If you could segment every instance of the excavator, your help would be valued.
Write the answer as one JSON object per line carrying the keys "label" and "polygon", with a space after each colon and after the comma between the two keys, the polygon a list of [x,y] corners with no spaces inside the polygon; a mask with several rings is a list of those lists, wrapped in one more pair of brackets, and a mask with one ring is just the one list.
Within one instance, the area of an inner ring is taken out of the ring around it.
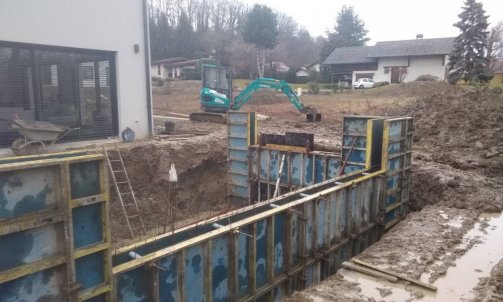
{"label": "excavator", "polygon": [[202,67],[202,87],[200,93],[200,102],[201,112],[195,112],[190,114],[190,119],[194,121],[204,121],[222,123],[226,123],[226,118],[225,113],[230,110],[237,111],[241,109],[250,99],[254,93],[258,90],[266,88],[273,89],[280,91],[287,96],[290,101],[296,108],[300,112],[306,114],[306,120],[309,122],[321,121],[321,114],[314,108],[309,106],[305,106],[291,88],[286,81],[269,78],[258,78],[251,82],[247,87],[242,90],[240,94],[233,98],[233,81],[231,69],[227,67],[205,64]]}

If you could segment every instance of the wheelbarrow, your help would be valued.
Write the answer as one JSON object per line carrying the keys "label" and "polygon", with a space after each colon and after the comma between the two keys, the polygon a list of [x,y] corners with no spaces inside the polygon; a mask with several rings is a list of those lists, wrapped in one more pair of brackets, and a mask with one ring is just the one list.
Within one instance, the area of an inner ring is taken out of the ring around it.
{"label": "wheelbarrow", "polygon": [[[7,120],[11,129],[17,132],[22,136],[14,141],[11,146],[11,149],[15,155],[30,155],[40,153],[46,150],[46,145],[48,144],[52,145],[70,133],[79,128],[72,128],[65,126],[57,125],[49,122],[41,121],[34,121],[28,120],[15,119],[11,120]],[[39,150],[41,146],[43,150]]]}

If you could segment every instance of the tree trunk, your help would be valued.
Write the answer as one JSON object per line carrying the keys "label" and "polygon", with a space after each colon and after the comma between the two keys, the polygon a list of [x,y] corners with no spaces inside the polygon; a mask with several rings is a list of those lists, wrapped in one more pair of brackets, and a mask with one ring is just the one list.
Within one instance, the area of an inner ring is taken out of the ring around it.
{"label": "tree trunk", "polygon": [[262,67],[261,73],[261,77],[264,77],[264,73],[265,61],[265,48],[262,48],[262,60],[261,69]]}
{"label": "tree trunk", "polygon": [[256,52],[257,58],[257,67],[258,77],[263,77],[262,69],[261,64],[261,58],[260,60],[261,52],[261,48],[257,47],[257,54]]}

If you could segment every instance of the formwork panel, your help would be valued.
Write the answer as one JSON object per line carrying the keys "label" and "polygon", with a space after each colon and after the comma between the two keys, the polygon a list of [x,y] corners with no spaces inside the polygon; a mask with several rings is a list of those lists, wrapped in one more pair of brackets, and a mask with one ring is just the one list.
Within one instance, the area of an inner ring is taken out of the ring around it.
{"label": "formwork panel", "polygon": [[102,203],[96,203],[90,205],[78,207],[72,209],[72,215],[74,235],[74,247],[77,248],[83,247],[91,244],[95,244],[103,242],[103,230],[102,223],[103,219],[102,210]]}
{"label": "formwork panel", "polygon": [[120,302],[147,302],[148,298],[147,275],[145,267],[140,267],[121,274],[118,276],[116,285],[117,289],[117,297]]}
{"label": "formwork panel", "polygon": [[282,213],[274,216],[274,271],[275,275],[278,275],[284,272],[284,266],[285,240],[285,219],[286,213]]}
{"label": "formwork panel", "polygon": [[76,259],[75,264],[76,272],[76,276],[77,282],[79,282],[81,286],[81,290],[87,289],[101,284],[105,281],[104,260],[104,255],[102,252],[98,252]]}
{"label": "formwork panel", "polygon": [[256,287],[258,288],[266,284],[268,280],[267,271],[267,266],[270,265],[267,260],[267,228],[267,224],[266,220],[261,220],[256,222],[256,239],[255,237],[256,245],[255,271],[256,281]]}
{"label": "formwork panel", "polygon": [[47,209],[55,206],[58,200],[59,189],[58,184],[59,179],[57,167],[42,167],[33,169],[25,169],[13,171],[0,172],[0,219],[4,219],[14,217],[18,217],[22,215]]}
{"label": "formwork panel", "polygon": [[90,162],[85,162],[70,164],[71,197],[74,199],[90,196],[96,195],[100,193],[100,189],[99,162],[95,161],[88,161]]}
{"label": "formwork panel", "polygon": [[212,292],[212,301],[217,302],[223,302],[228,301],[229,297],[228,281],[229,261],[229,244],[227,236],[220,236],[212,239],[211,250],[211,256]]}
{"label": "formwork panel", "polygon": [[65,301],[65,294],[61,285],[65,283],[65,275],[63,267],[56,267],[42,271],[41,271],[4,283],[0,284],[0,301],[7,302],[48,301]]}
{"label": "formwork panel", "polygon": [[203,246],[201,244],[189,247],[186,251],[185,258],[184,283],[184,294],[186,301],[204,301],[204,284],[205,280],[204,275],[204,263]]}
{"label": "formwork panel", "polygon": [[176,255],[171,255],[161,259],[160,258],[159,265],[165,269],[159,270],[159,302],[174,302],[179,301],[178,280],[178,269],[177,265],[178,259]]}
{"label": "formwork panel", "polygon": [[0,237],[0,273],[5,270],[28,264],[50,257],[64,254],[64,244],[62,226],[61,224],[52,224],[37,228],[31,229],[6,235]]}
{"label": "formwork panel", "polygon": [[238,278],[238,293],[240,297],[248,293],[249,289],[249,283],[248,279],[249,273],[249,262],[250,240],[245,234],[250,234],[250,230],[246,227],[242,227],[244,228],[240,228],[240,232],[237,236],[238,256],[237,272]]}
{"label": "formwork panel", "polygon": [[[0,239],[0,287],[10,289],[2,292],[1,301],[64,301],[110,301],[111,279],[110,273],[108,219],[108,179],[102,155],[90,154],[83,152],[68,152],[8,159],[0,161],[0,212],[4,215],[0,219],[1,234]],[[24,288],[12,294],[14,289],[21,284]],[[46,287],[46,291],[38,289]]]}

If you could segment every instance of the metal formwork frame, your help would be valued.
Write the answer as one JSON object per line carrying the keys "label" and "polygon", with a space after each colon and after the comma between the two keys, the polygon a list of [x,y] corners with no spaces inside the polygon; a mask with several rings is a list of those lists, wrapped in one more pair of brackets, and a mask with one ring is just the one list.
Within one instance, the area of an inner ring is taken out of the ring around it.
{"label": "metal formwork frame", "polygon": [[[61,235],[60,239],[56,242],[45,242],[56,246],[60,250],[52,255],[36,255],[38,260],[34,261],[25,260],[25,263],[0,272],[0,288],[15,291],[15,283],[24,278],[33,278],[38,274],[44,273],[50,270],[60,270],[65,277],[61,281],[59,294],[65,297],[65,301],[85,301],[91,299],[98,301],[111,301],[111,261],[110,242],[108,178],[103,156],[80,151],[17,158],[5,158],[0,161],[0,174],[6,179],[17,173],[24,173],[29,176],[33,171],[52,171],[45,178],[53,177],[51,190],[55,191],[53,196],[55,200],[51,200],[51,205],[42,209],[36,209],[7,218],[0,219],[0,241],[8,236],[17,236],[23,232],[41,232],[48,229]],[[74,218],[78,218],[74,211],[90,205],[99,205],[101,220],[101,241],[92,244],[76,247],[75,242]],[[81,289],[76,273],[76,263],[87,256],[91,256],[97,253],[101,253],[102,281],[98,284],[85,289]],[[84,165],[88,163],[97,165],[98,190],[97,194],[86,196],[75,196],[73,189],[82,189],[74,182],[76,165]],[[25,298],[21,293],[20,298]]]}

